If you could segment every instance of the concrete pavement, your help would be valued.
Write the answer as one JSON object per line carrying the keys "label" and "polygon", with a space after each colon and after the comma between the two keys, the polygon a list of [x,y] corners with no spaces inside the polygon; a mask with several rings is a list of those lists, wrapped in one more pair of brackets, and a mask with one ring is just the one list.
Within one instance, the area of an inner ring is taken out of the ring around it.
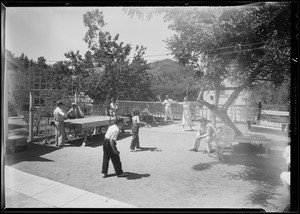
{"label": "concrete pavement", "polygon": [[51,180],[30,174],[5,165],[5,207],[8,208],[136,208],[136,206],[109,198],[104,196],[83,190]]}

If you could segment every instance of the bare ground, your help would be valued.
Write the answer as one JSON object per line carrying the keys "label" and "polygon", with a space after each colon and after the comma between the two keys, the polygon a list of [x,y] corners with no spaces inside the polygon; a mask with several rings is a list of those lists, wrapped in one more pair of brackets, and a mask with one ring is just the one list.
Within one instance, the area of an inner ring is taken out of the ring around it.
{"label": "bare ground", "polygon": [[[151,128],[140,128],[140,140],[143,150],[136,152],[130,152],[129,147],[131,140],[131,134],[126,134],[117,142],[124,171],[129,173],[128,178],[118,178],[114,175],[114,171],[111,162],[109,170],[111,176],[105,179],[101,177],[102,151],[102,135],[94,137],[94,144],[80,148],[81,142],[75,141],[65,148],[59,148],[52,146],[29,143],[26,150],[13,154],[6,154],[6,164],[17,169],[79,188],[144,208],[262,208],[268,211],[282,211],[289,201],[289,192],[280,179],[280,173],[287,170],[282,154],[289,138],[271,130],[255,129],[250,133],[262,135],[272,140],[269,151],[265,156],[265,146],[254,146],[247,144],[238,144],[234,146],[237,155],[225,154],[225,162],[221,161],[213,155],[211,157],[201,152],[192,152],[188,150],[192,147],[196,131],[181,132],[180,122]],[[245,125],[238,125],[242,131],[246,132]],[[205,150],[205,145],[201,144],[200,149]]]}

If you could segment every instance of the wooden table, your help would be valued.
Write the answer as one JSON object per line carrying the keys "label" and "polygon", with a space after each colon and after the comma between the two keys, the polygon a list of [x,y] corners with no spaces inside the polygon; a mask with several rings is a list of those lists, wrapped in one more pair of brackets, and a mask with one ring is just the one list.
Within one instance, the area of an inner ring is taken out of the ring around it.
{"label": "wooden table", "polygon": [[[84,138],[82,146],[93,143],[87,141],[87,137],[91,135],[90,131],[94,129],[93,134],[97,134],[97,130],[101,130],[103,127],[107,127],[110,125],[112,125],[115,118],[114,117],[106,116],[96,116],[94,117],[90,117],[75,119],[68,119],[64,121],[66,127],[70,127],[72,126],[79,127],[83,132]],[[124,118],[124,122],[129,122],[131,118],[127,117],[122,117]]]}

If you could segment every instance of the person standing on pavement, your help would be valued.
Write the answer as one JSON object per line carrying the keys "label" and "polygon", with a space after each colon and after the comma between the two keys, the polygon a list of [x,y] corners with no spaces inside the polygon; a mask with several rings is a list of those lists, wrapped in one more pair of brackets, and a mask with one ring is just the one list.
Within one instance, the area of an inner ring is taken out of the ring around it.
{"label": "person standing on pavement", "polygon": [[114,117],[117,116],[117,112],[116,111],[118,110],[118,106],[117,102],[115,98],[111,98],[110,109],[109,108],[110,116]]}
{"label": "person standing on pavement", "polygon": [[140,112],[138,108],[134,108],[132,114],[133,114],[132,121],[132,134],[133,132],[132,140],[130,146],[130,151],[132,152],[137,151],[134,149],[141,149],[139,139],[139,126],[141,125],[145,125],[149,128],[151,128],[152,127],[148,124],[144,122],[141,122],[139,119]]}
{"label": "person standing on pavement", "polygon": [[166,95],[166,99],[164,100],[162,104],[165,106],[165,116],[164,120],[166,124],[167,120],[168,116],[172,122],[173,120],[173,118],[171,106],[172,103],[177,103],[171,99],[170,99],[168,95]]}
{"label": "person standing on pavement", "polygon": [[[117,114],[119,113],[118,110],[119,109],[118,102],[116,99],[117,98],[112,97],[114,98],[111,98],[110,108],[109,111],[109,115],[112,117],[120,116]],[[124,134],[125,132],[124,125],[121,130],[121,134],[122,133]]]}
{"label": "person standing on pavement", "polygon": [[183,106],[182,123],[182,129],[183,133],[185,130],[185,126],[190,126],[190,129],[193,130],[192,125],[192,120],[190,108],[190,104],[187,99],[187,97],[184,97],[184,101],[177,104],[179,104]]}
{"label": "person standing on pavement", "polygon": [[123,126],[124,118],[116,117],[114,120],[114,125],[110,126],[107,131],[105,135],[103,147],[103,155],[102,170],[103,178],[106,178],[107,176],[109,164],[110,159],[111,159],[115,171],[118,177],[126,177],[128,173],[124,173],[122,169],[122,164],[120,160],[119,152],[116,146],[116,142],[119,134]]}
{"label": "person standing on pavement", "polygon": [[65,143],[65,141],[67,138],[65,130],[65,126],[64,121],[67,117],[67,116],[62,109],[63,105],[64,105],[62,101],[60,100],[58,101],[57,102],[57,106],[53,113],[54,117],[55,125],[55,138],[56,146],[63,147],[64,147]]}

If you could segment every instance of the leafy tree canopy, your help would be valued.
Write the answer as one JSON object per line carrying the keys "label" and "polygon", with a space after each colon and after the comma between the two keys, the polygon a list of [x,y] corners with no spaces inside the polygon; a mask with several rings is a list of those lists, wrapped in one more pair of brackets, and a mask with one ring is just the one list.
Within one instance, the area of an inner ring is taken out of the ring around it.
{"label": "leafy tree canopy", "polygon": [[[266,3],[259,6],[227,7],[195,7],[156,9],[152,10],[152,14],[159,14],[163,13],[165,20],[169,22],[169,28],[175,32],[173,36],[167,40],[168,47],[179,63],[183,65],[193,66],[197,72],[197,76],[202,79],[199,87],[203,88],[197,100],[208,107],[211,111],[225,123],[235,130],[237,136],[242,134],[235,126],[227,115],[227,110],[236,99],[241,91],[252,87],[265,81],[272,82],[277,86],[281,86],[285,79],[284,74],[290,75],[290,25],[291,9],[289,3]],[[222,107],[217,107],[220,91],[227,82],[237,87]],[[216,94],[215,101],[215,106],[202,99],[204,90],[215,90]],[[139,14],[144,11],[137,9],[124,10],[129,14]]]}
{"label": "leafy tree canopy", "polygon": [[132,48],[130,44],[124,44],[123,42],[119,42],[119,34],[113,36],[108,32],[103,29],[105,25],[103,13],[97,9],[83,14],[83,23],[88,29],[83,39],[88,45],[89,49],[83,58],[78,52],[70,51],[64,55],[69,59],[68,66],[71,70],[73,74],[72,81],[76,83],[74,90],[83,92],[98,101],[108,101],[111,97],[115,97],[119,99],[142,100],[146,99],[150,96],[151,98],[150,82],[148,74],[146,71],[147,67],[147,63],[143,58],[146,48],[142,46],[137,46],[134,51],[133,59],[130,63],[129,58]]}

